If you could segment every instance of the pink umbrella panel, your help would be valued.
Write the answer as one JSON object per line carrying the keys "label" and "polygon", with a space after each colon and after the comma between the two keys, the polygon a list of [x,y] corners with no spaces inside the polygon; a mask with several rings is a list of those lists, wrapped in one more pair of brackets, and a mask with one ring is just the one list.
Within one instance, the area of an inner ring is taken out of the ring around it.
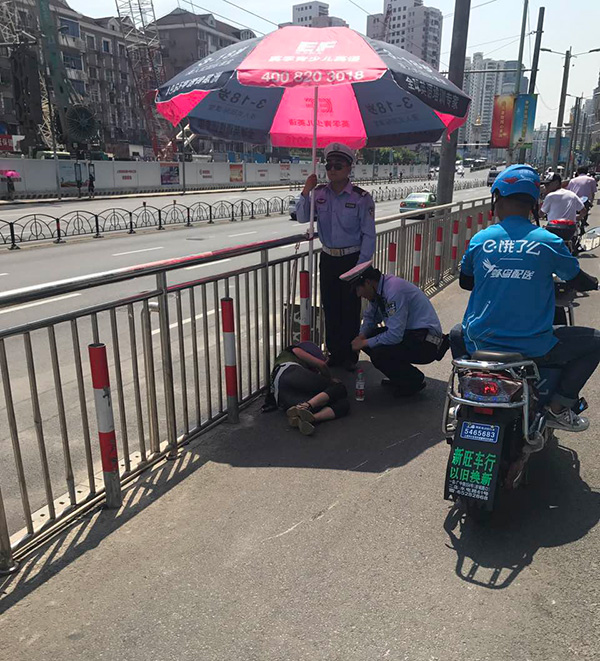
{"label": "pink umbrella panel", "polygon": [[269,138],[274,146],[311,147],[322,147],[333,141],[341,141],[353,148],[388,146],[437,141],[446,130],[453,131],[466,121],[470,100],[464,93],[428,65],[400,48],[367,38],[348,28],[308,28],[293,26],[280,29],[264,37],[233,45],[208,57],[182,72],[159,89],[157,96],[157,110],[175,125],[187,116],[192,131],[201,135],[264,144]]}

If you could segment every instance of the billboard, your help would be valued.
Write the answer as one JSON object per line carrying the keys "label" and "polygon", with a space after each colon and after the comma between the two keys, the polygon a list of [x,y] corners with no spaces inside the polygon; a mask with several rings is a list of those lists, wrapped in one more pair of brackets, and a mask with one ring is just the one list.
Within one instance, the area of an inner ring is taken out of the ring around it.
{"label": "billboard", "polygon": [[496,95],[494,101],[494,105],[490,146],[493,148],[502,148],[506,149],[510,148],[510,142],[512,130],[515,99],[514,95]]}
{"label": "billboard", "polygon": [[537,104],[537,95],[531,94],[521,94],[515,99],[513,116],[511,142],[511,146],[517,148],[527,148],[532,146],[535,127],[535,120]]}
{"label": "billboard", "polygon": [[230,183],[238,183],[243,182],[244,178],[244,173],[243,164],[230,164]]}
{"label": "billboard", "polygon": [[160,167],[161,185],[179,185],[179,165],[176,163],[169,163],[161,162]]}

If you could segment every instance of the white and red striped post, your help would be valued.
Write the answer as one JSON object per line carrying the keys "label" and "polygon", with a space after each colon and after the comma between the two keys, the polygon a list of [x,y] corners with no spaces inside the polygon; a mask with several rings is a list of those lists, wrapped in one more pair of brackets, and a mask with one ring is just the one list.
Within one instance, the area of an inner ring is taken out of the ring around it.
{"label": "white and red striped post", "polygon": [[302,342],[310,340],[310,282],[309,271],[304,270],[299,273],[300,279],[300,341]]}
{"label": "white and red striped post", "polygon": [[224,353],[228,420],[232,423],[239,423],[239,417],[238,388],[237,365],[233,299],[229,297],[221,298],[221,306],[223,329]]}
{"label": "white and red striped post", "polygon": [[494,215],[491,209],[489,209],[488,212],[487,220],[487,224],[488,228],[492,223],[493,225]]}
{"label": "white and red striped post", "polygon": [[122,500],[115,429],[110,387],[106,347],[104,344],[90,344],[88,348],[90,361],[98,430],[106,498],[106,507],[111,508],[119,508],[122,504]]}
{"label": "white and red striped post", "polygon": [[436,283],[439,283],[441,276],[441,266],[443,247],[443,226],[438,226],[436,232],[436,238],[434,258],[434,268]]}
{"label": "white and red striped post", "polygon": [[455,219],[453,222],[452,233],[452,239],[451,256],[453,267],[453,274],[456,270],[458,259],[458,254],[459,232],[459,220]]}
{"label": "white and red striped post", "polygon": [[465,249],[464,247],[465,252],[467,251],[470,241],[472,235],[473,217],[471,216],[467,216],[466,223],[466,228]]}
{"label": "white and red striped post", "polygon": [[477,226],[477,230],[478,232],[482,230],[483,228],[483,223],[484,217],[483,212],[479,212],[478,217]]}
{"label": "white and red striped post", "polygon": [[396,275],[397,255],[397,244],[393,242],[389,244],[388,251],[388,264],[387,273],[389,274]]}
{"label": "white and red striped post", "polygon": [[415,236],[414,254],[413,261],[413,283],[419,287],[420,281],[421,257],[422,241],[422,236],[419,232]]}

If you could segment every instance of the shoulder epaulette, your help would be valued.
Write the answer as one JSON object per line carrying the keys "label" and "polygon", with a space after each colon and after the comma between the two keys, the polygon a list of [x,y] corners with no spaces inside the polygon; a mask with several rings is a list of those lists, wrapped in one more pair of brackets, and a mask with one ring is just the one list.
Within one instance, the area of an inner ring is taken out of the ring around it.
{"label": "shoulder epaulette", "polygon": [[353,191],[354,192],[362,196],[363,197],[367,195],[368,195],[368,191],[365,190],[359,187],[360,186],[353,185],[352,189]]}

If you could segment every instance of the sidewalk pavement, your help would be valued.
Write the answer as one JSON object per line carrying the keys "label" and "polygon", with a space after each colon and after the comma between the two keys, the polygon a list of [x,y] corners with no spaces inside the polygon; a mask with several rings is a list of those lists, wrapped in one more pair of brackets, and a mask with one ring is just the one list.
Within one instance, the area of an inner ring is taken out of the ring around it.
{"label": "sidewalk pavement", "polygon": [[[350,417],[321,426],[310,439],[289,428],[282,413],[260,414],[258,403],[244,412],[239,426],[220,425],[186,448],[176,461],[163,463],[127,491],[122,510],[91,513],[25,561],[19,573],[4,580],[0,642],[5,658],[26,661],[98,660],[125,661],[297,661],[448,660],[477,661],[563,661],[568,658],[597,659],[600,654],[600,589],[597,579],[599,550],[600,478],[596,429],[600,423],[600,375],[595,375],[585,394],[590,402],[591,430],[580,434],[558,434],[559,443],[534,458],[530,485],[516,493],[491,527],[482,529],[462,522],[442,496],[447,449],[440,427],[450,357],[425,368],[429,387],[413,399],[398,400],[379,386],[380,375],[367,363],[366,402],[353,402]],[[468,297],[454,283],[433,299],[446,330],[460,319]],[[579,323],[600,326],[598,303],[583,296],[575,313]],[[584,268],[599,276],[596,256],[583,255]]]}

